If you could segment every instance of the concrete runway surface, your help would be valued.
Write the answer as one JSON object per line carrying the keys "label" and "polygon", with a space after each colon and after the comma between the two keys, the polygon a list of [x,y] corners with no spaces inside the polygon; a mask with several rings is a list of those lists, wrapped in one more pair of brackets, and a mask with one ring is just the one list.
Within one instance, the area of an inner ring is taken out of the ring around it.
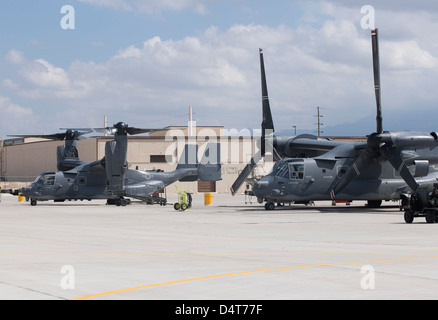
{"label": "concrete runway surface", "polygon": [[[374,299],[438,299],[438,224],[427,224],[424,218],[416,218],[412,224],[406,224],[396,202],[388,202],[378,209],[367,208],[362,201],[354,202],[349,206],[342,204],[333,207],[330,202],[317,202],[315,206],[292,205],[267,211],[253,199],[253,204],[245,204],[245,195],[213,194],[213,205],[204,205],[204,194],[193,195],[193,207],[184,212],[176,212],[172,206],[147,205],[136,201],[125,207],[108,206],[102,201],[67,202],[63,203],[41,202],[33,208],[27,202],[19,202],[17,197],[3,194],[0,203],[0,300],[62,300],[67,299],[90,300],[225,300]],[[172,203],[178,200],[176,195],[168,195],[168,201]]]}

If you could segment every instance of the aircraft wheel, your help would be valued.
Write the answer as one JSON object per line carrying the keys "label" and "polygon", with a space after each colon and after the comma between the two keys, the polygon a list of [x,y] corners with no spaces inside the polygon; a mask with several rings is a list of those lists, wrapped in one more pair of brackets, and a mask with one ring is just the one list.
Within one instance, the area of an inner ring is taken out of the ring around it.
{"label": "aircraft wheel", "polygon": [[404,219],[406,223],[412,223],[414,219],[414,215],[412,211],[408,209],[406,209],[404,213]]}
{"label": "aircraft wheel", "polygon": [[426,222],[429,223],[435,223],[435,211],[433,210],[427,210],[426,213]]}
{"label": "aircraft wheel", "polygon": [[179,210],[180,210],[181,205],[179,203],[175,203],[174,205],[174,209],[178,211]]}
{"label": "aircraft wheel", "polygon": [[31,199],[31,203],[30,201],[31,206],[36,206],[37,204],[37,200],[33,199]]}
{"label": "aircraft wheel", "polygon": [[275,208],[275,204],[272,202],[267,202],[265,205],[265,209],[268,210],[274,210]]}
{"label": "aircraft wheel", "polygon": [[367,203],[368,203],[368,207],[373,208],[379,208],[381,206],[382,202],[381,200],[368,200]]}

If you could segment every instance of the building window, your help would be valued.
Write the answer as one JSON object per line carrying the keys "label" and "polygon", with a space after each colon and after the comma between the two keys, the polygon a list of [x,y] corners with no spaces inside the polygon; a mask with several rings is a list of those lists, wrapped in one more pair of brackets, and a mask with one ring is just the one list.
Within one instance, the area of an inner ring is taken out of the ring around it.
{"label": "building window", "polygon": [[150,158],[150,162],[153,163],[166,163],[166,156],[164,155],[151,155]]}

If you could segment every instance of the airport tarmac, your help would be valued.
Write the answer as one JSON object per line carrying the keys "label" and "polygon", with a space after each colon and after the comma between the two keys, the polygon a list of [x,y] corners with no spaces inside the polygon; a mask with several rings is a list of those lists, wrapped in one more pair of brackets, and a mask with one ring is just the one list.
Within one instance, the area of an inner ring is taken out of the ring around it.
{"label": "airport tarmac", "polygon": [[[367,208],[362,201],[332,206],[330,202],[318,202],[313,206],[294,205],[267,211],[253,199],[253,204],[245,204],[245,195],[214,194],[212,205],[204,205],[204,194],[193,195],[193,207],[184,212],[174,211],[173,206],[147,205],[137,201],[126,207],[107,206],[104,201],[54,203],[41,201],[35,208],[25,202],[19,202],[17,197],[3,194],[0,203],[0,300],[35,300],[277,300],[324,299],[359,300],[376,299],[418,300],[438,298],[438,224],[427,224],[424,218],[416,218],[412,224],[406,224],[396,202],[388,202],[378,209]],[[176,202],[177,195],[168,195],[168,202]]]}

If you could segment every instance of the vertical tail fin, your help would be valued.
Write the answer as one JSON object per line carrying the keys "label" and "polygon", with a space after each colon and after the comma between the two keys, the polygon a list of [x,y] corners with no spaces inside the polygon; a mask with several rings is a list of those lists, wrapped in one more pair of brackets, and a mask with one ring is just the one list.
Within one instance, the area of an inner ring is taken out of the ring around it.
{"label": "vertical tail fin", "polygon": [[221,175],[220,150],[220,143],[208,143],[206,147],[200,163],[198,161],[198,146],[190,144],[186,145],[182,154],[179,162],[177,166],[176,170],[181,169],[194,169],[195,173],[191,175],[188,175],[178,181],[197,181],[198,179],[202,181],[217,181],[222,180]]}
{"label": "vertical tail fin", "polygon": [[186,144],[180,158],[176,169],[189,168],[197,168],[198,162],[197,156],[198,150],[198,146],[195,144]]}
{"label": "vertical tail fin", "polygon": [[[187,144],[184,148],[177,166],[175,170],[182,169],[193,169],[195,172],[198,167],[198,161],[197,157],[198,151],[198,146],[195,144]],[[199,177],[195,174],[191,175],[188,175],[178,181],[186,182],[193,181],[197,181]]]}
{"label": "vertical tail fin", "polygon": [[198,176],[201,181],[217,181],[222,180],[221,176],[220,147],[220,143],[208,143],[205,150],[204,154],[198,167]]}
{"label": "vertical tail fin", "polygon": [[107,183],[108,191],[115,192],[122,192],[124,189],[124,181],[125,175],[127,168],[127,135],[122,135],[120,136],[116,136],[115,140],[106,142],[105,147],[105,167],[107,178]]}

